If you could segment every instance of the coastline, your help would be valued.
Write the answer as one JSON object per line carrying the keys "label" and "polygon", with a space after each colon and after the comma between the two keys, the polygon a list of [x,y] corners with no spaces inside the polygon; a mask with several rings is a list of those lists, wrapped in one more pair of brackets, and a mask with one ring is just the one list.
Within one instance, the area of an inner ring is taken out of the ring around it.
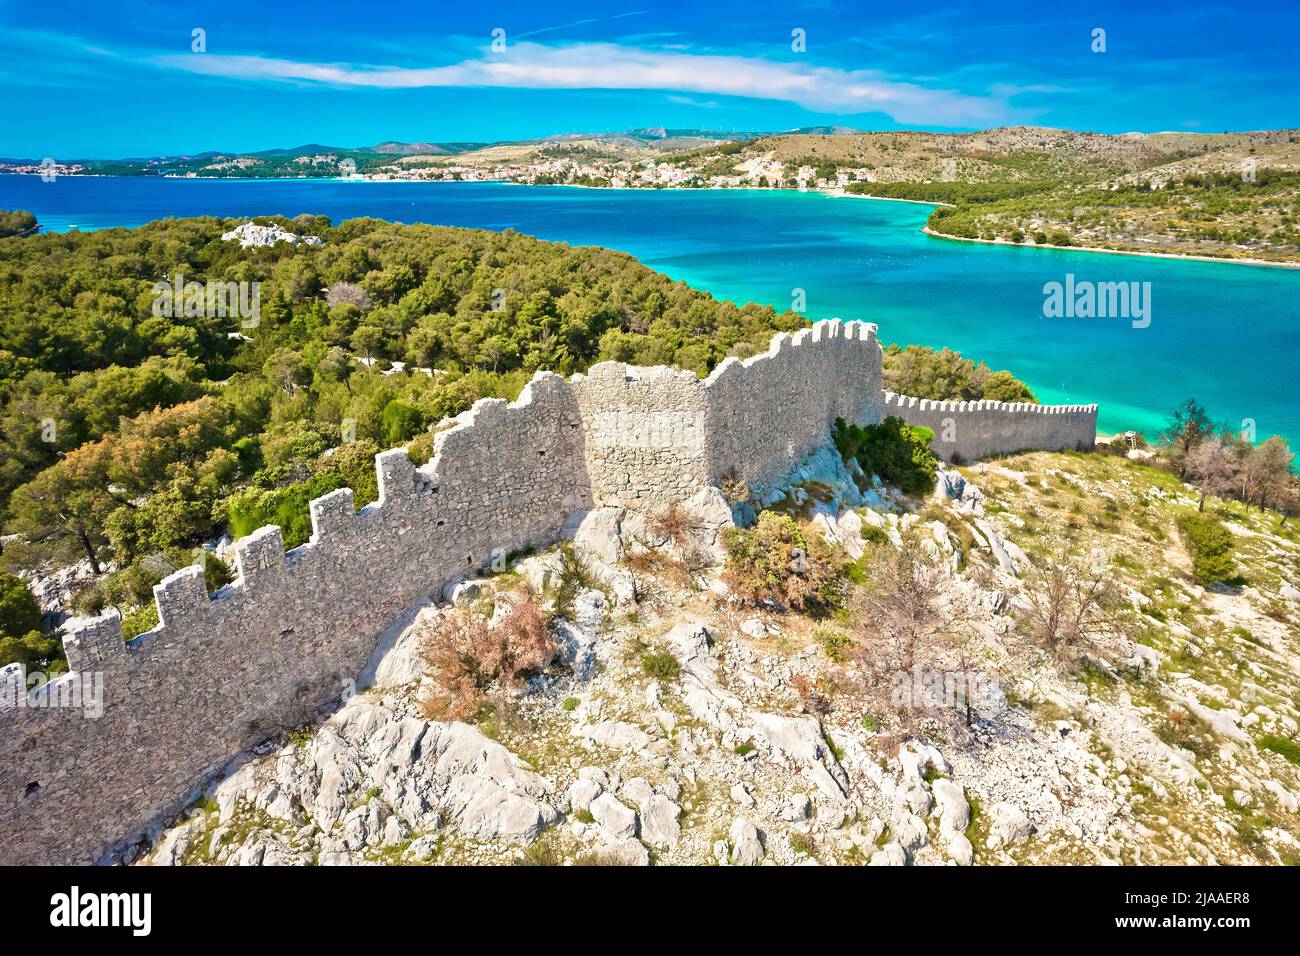
{"label": "coastline", "polygon": [[951,206],[955,204],[938,201],[930,201],[909,199],[898,197],[888,197],[874,196],[862,193],[849,193],[841,188],[818,190],[827,195],[841,198],[860,199],[868,199],[878,201],[895,202],[926,205],[934,207]]}
{"label": "coastline", "polygon": [[1002,239],[993,240],[955,236],[938,232],[926,225],[921,230],[925,235],[942,240],[1033,249],[1050,249],[1064,251],[1157,258],[1291,269],[1300,269],[1300,262],[1283,262],[1250,258],[1233,258],[1186,254],[1135,251],[1070,245],[1016,243]]}
{"label": "coastline", "polygon": [[[1158,258],[1176,260],[1291,269],[1300,269],[1300,262],[1285,262],[1248,257],[1234,258],[1203,255],[1115,249],[1074,245],[1016,243],[1003,239],[985,239],[944,234],[924,224],[920,231],[929,237],[948,241],[1025,248]],[[430,180],[378,179],[363,175],[344,177],[202,177],[186,176],[122,177],[98,173],[63,174],[68,178],[152,178],[170,180],[240,182],[244,183],[275,182],[430,183]],[[849,193],[841,187],[810,189],[705,186],[690,188],[691,192],[728,192],[733,191],[787,193],[818,193],[831,198],[864,199],[882,202],[895,202],[938,207],[955,205],[951,203],[891,197],[874,196],[862,193]],[[647,191],[651,192],[684,191],[682,187],[592,186],[584,184],[557,183],[548,185],[595,191]],[[478,182],[527,187],[538,184],[516,182],[504,180],[440,181],[449,184],[472,184]],[[8,173],[21,176],[40,174]]]}

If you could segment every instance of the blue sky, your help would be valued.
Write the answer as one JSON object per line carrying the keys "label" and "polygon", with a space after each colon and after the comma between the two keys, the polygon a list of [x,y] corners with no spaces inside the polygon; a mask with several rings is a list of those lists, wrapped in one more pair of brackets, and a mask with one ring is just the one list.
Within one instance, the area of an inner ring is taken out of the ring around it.
{"label": "blue sky", "polygon": [[[356,147],[391,139],[407,141],[507,140],[570,132],[656,127],[768,130],[831,124],[867,129],[968,130],[1015,123],[1110,132],[1177,130],[1212,132],[1300,125],[1300,4],[1286,2],[1078,3],[1049,1],[928,5],[924,3],[679,2],[520,3],[377,0],[349,3],[229,0],[208,4],[124,0],[108,3],[0,0],[0,156],[75,158],[185,154],[209,149],[250,150],[312,142]],[[1095,28],[1105,29],[1106,52],[1091,52]],[[206,52],[192,52],[194,29],[205,30]],[[806,50],[791,49],[795,29],[804,31]],[[504,49],[491,49],[494,29],[504,31]]]}

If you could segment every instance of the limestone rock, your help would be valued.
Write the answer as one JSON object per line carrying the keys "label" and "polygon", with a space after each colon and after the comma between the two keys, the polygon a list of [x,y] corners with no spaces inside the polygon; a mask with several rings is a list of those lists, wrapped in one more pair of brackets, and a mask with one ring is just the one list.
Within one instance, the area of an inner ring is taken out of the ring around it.
{"label": "limestone rock", "polygon": [[679,841],[681,834],[680,818],[681,808],[666,796],[659,794],[652,794],[641,807],[641,838],[653,846],[671,846]]}
{"label": "limestone rock", "polygon": [[603,721],[596,724],[577,728],[574,732],[595,744],[612,750],[629,751],[638,751],[644,749],[649,743],[651,738],[646,732],[635,724],[619,721]]}
{"label": "limestone rock", "polygon": [[739,818],[733,822],[729,832],[731,845],[730,860],[734,865],[747,866],[757,865],[762,860],[764,853],[758,830],[753,823],[744,818]]}
{"label": "limestone rock", "polygon": [[964,832],[969,823],[970,814],[969,807],[964,795],[964,789],[959,785],[947,779],[941,778],[935,780],[932,785],[932,791],[938,804],[941,829],[947,834],[959,834]]}
{"label": "limestone rock", "polygon": [[614,565],[622,559],[625,550],[622,534],[624,512],[622,508],[606,507],[577,512],[568,519],[563,530],[563,536],[572,539],[574,544],[593,555],[605,564]]}
{"label": "limestone rock", "polygon": [[791,794],[779,808],[778,815],[780,819],[790,822],[801,822],[807,819],[811,811],[811,804],[806,794]]}
{"label": "limestone rock", "polygon": [[959,472],[940,468],[937,473],[934,497],[942,500],[959,499],[962,495],[966,485],[965,479]]}
{"label": "limestone rock", "polygon": [[972,864],[974,854],[973,847],[969,840],[964,834],[957,833],[949,836],[948,841],[948,853],[951,859],[960,866],[968,866]]}
{"label": "limestone rock", "polygon": [[475,580],[459,580],[448,583],[443,589],[442,593],[445,600],[457,606],[463,606],[471,603],[481,595],[483,588],[482,582]]}
{"label": "limestone rock", "polygon": [[242,248],[271,246],[281,241],[294,245],[301,243],[307,245],[322,245],[324,240],[316,236],[301,236],[288,232],[273,224],[258,225],[250,221],[222,235],[222,240],[227,241],[237,240]]}
{"label": "limestone rock", "polygon": [[627,807],[610,794],[606,793],[591,802],[590,812],[609,839],[617,841],[635,837],[637,830],[637,813]]}
{"label": "limestone rock", "polygon": [[907,862],[907,857],[906,853],[897,841],[891,840],[884,846],[874,852],[869,861],[869,866],[905,866]]}
{"label": "limestone rock", "polygon": [[601,861],[610,865],[625,866],[648,866],[650,861],[648,848],[634,838],[605,842],[596,853]]}
{"label": "limestone rock", "polygon": [[603,790],[600,784],[590,779],[578,779],[569,789],[569,804],[571,813],[578,813],[589,810],[591,802],[599,797]]}
{"label": "limestone rock", "polygon": [[1024,842],[1033,833],[1029,819],[1022,809],[1012,803],[1000,802],[990,808],[991,825],[988,843],[989,848],[1014,845]]}

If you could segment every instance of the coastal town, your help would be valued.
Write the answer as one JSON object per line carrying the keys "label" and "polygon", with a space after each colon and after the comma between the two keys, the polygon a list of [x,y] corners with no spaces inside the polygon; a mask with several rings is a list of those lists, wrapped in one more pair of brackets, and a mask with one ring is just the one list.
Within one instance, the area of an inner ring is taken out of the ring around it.
{"label": "coastal town", "polygon": [[[717,162],[694,156],[687,158],[587,158],[580,154],[555,156],[542,152],[520,160],[460,162],[450,161],[414,163],[399,161],[363,169],[345,154],[319,153],[294,157],[295,177],[377,181],[453,182],[502,182],[529,185],[569,185],[606,188],[774,188],[823,189],[843,188],[853,182],[872,182],[871,171],[863,167],[826,170],[807,164],[788,164],[760,154],[719,171]],[[150,161],[151,173],[167,178],[220,178],[256,174],[259,161],[251,156],[218,156],[198,168],[168,169],[166,160]],[[60,176],[98,174],[94,164],[82,161],[60,162],[48,159],[38,162],[27,160],[0,160],[0,174],[38,175],[48,179]]]}
{"label": "coastal town", "polygon": [[542,158],[534,161],[483,166],[456,164],[411,167],[393,166],[359,177],[378,181],[399,180],[430,181],[477,181],[506,182],[529,185],[570,185],[611,188],[770,188],[827,189],[842,188],[854,182],[871,182],[870,170],[863,168],[837,169],[833,176],[819,176],[817,168],[810,165],[789,165],[764,156],[757,156],[739,163],[730,172],[710,172],[709,163],[662,160],[588,160],[572,157]]}

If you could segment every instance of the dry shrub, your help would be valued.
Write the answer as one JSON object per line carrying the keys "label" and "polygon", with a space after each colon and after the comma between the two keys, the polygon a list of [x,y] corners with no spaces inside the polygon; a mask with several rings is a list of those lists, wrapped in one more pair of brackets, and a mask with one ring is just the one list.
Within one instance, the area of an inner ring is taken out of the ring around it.
{"label": "dry shrub", "polygon": [[1093,654],[1109,638],[1129,635],[1130,627],[1127,602],[1106,561],[1099,560],[1089,564],[1067,557],[1047,561],[1027,577],[1024,594],[1027,603],[1019,621],[1022,632],[1033,641],[1045,647],[1062,660],[1072,661]]}
{"label": "dry shrub", "polygon": [[705,528],[698,515],[675,502],[645,515],[640,532],[634,535],[633,542],[637,547],[626,550],[624,561],[631,570],[642,575],[662,575],[679,587],[693,587],[696,582],[696,576],[717,563],[704,541]]}
{"label": "dry shrub", "polygon": [[791,677],[791,686],[799,697],[804,706],[805,712],[821,717],[828,716],[832,712],[833,707],[830,695],[823,690],[821,686],[811,678],[802,674],[797,674]]}
{"label": "dry shrub", "polygon": [[725,499],[732,504],[738,504],[750,501],[751,497],[751,491],[744,475],[731,472],[721,480],[720,486]]}
{"label": "dry shrub", "polygon": [[455,608],[443,617],[422,647],[422,656],[433,685],[422,704],[426,715],[438,720],[469,720],[479,712],[486,696],[494,684],[506,689],[518,689],[528,675],[540,672],[551,664],[559,647],[545,616],[530,590],[526,589],[511,594],[508,612],[491,622],[469,609]]}
{"label": "dry shrub", "polygon": [[757,605],[770,601],[780,606],[821,613],[837,607],[843,601],[845,567],[832,547],[816,532],[806,532],[788,516],[764,511],[755,526],[747,530],[728,528],[723,534],[728,555],[725,579],[730,588],[749,604]]}
{"label": "dry shrub", "polygon": [[944,567],[930,559],[912,539],[905,539],[901,549],[879,548],[873,554],[865,586],[857,592],[850,608],[859,685],[863,703],[874,713],[892,713],[896,729],[905,735],[915,732],[921,716],[951,716],[938,713],[916,686],[915,676],[956,662],[973,636],[971,607],[950,592]]}
{"label": "dry shrub", "polygon": [[676,501],[663,508],[655,511],[646,518],[646,529],[652,537],[667,544],[682,548],[692,543],[699,521]]}

